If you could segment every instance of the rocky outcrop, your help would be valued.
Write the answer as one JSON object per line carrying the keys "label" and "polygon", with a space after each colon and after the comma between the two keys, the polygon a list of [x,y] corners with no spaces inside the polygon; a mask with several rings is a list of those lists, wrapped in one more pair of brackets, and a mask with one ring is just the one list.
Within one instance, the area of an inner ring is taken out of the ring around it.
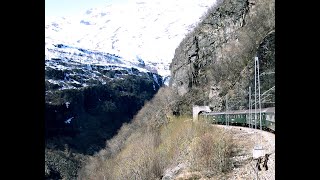
{"label": "rocky outcrop", "polygon": [[[208,10],[203,19],[193,31],[187,35],[176,49],[174,57],[170,66],[171,74],[170,86],[174,88],[181,99],[193,99],[185,112],[191,112],[192,104],[197,105],[210,105],[214,110],[218,111],[225,108],[225,98],[227,94],[229,99],[238,98],[239,103],[232,108],[247,107],[248,95],[248,88],[254,81],[254,57],[258,55],[260,64],[260,72],[268,74],[266,71],[274,72],[274,56],[275,4],[274,0],[224,0],[219,2]],[[273,86],[271,80],[268,85],[265,85],[261,92]]]}

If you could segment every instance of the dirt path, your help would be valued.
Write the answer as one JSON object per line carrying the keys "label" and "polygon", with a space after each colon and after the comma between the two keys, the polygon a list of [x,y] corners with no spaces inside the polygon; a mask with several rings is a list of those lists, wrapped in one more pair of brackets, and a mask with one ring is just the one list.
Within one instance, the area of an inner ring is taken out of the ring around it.
{"label": "dirt path", "polygon": [[[246,179],[250,180],[257,179],[264,179],[271,180],[275,179],[275,134],[266,131],[256,130],[244,127],[231,126],[227,127],[226,126],[216,125],[231,131],[232,134],[234,134],[234,141],[239,145],[239,149],[237,151],[236,155],[233,157],[234,161],[233,166],[233,170],[229,173],[227,175],[224,179],[236,180],[239,179]],[[262,162],[260,166],[262,171],[257,171],[255,167],[258,160],[253,160],[252,156],[253,152],[253,148],[258,144],[262,144],[263,149],[266,154],[270,154],[269,158],[267,162],[268,170],[262,167]]]}
{"label": "dirt path", "polygon": [[[234,143],[236,143],[237,149],[234,149],[234,154],[232,162],[232,171],[226,174],[220,175],[215,176],[211,178],[207,178],[202,174],[198,172],[190,172],[188,166],[190,166],[187,162],[182,162],[178,165],[169,169],[166,173],[166,175],[161,179],[165,180],[169,180],[173,179],[178,180],[197,179],[204,180],[210,179],[221,180],[253,180],[257,179],[262,180],[275,180],[275,134],[264,131],[257,130],[244,127],[233,126],[214,125],[232,132],[233,136]],[[260,144],[264,150],[264,153],[270,154],[269,158],[267,162],[268,170],[263,167],[263,160],[260,165],[261,171],[257,170],[256,166],[257,160],[252,159],[253,153],[253,148],[258,144]]]}
{"label": "dirt path", "polygon": [[[262,180],[275,180],[275,134],[264,131],[247,128],[245,127],[233,126],[213,125],[225,129],[234,135],[233,137],[234,143],[236,143],[238,148],[234,149],[235,153],[233,157],[232,165],[233,169],[229,173],[222,175],[216,176],[209,178],[204,177],[201,173],[197,172],[192,172],[188,169],[189,164],[184,162],[173,168],[168,171],[165,177],[161,178],[164,180],[172,180],[170,179],[179,180],[196,179],[205,180],[209,179],[222,180],[253,180],[257,179]],[[269,158],[267,162],[268,170],[262,167],[263,161],[260,166],[262,171],[257,171],[256,167],[257,160],[252,159],[253,153],[253,149],[257,143],[262,145],[263,150],[264,148],[264,153],[270,154]]]}

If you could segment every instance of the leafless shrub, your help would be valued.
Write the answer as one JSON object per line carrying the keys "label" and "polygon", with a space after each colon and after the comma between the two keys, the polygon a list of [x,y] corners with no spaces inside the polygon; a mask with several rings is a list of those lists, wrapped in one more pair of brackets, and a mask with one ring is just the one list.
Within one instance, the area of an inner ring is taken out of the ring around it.
{"label": "leafless shrub", "polygon": [[234,145],[232,141],[231,135],[223,130],[215,128],[206,128],[203,126],[198,126],[198,134],[201,136],[197,136],[192,143],[191,148],[191,155],[192,161],[190,161],[194,170],[202,171],[206,171],[212,173],[219,173],[224,172],[228,170],[230,166],[230,160],[232,148]]}
{"label": "leafless shrub", "polygon": [[153,133],[141,134],[137,132],[137,137],[128,144],[118,155],[115,159],[114,170],[113,174],[115,179],[159,179],[163,173],[163,165],[160,159],[159,154],[156,149],[157,149],[155,141],[157,138],[157,134]]}

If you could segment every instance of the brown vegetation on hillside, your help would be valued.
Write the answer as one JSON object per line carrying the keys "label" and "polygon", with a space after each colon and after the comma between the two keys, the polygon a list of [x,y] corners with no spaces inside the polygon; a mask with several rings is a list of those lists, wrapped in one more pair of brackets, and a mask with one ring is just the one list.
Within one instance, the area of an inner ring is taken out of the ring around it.
{"label": "brown vegetation on hillside", "polygon": [[144,106],[135,117],[134,121],[129,124],[125,124],[114,138],[107,142],[106,148],[93,156],[79,172],[79,179],[160,179],[164,176],[166,169],[184,161],[190,162],[195,170],[203,169],[212,173],[220,173],[228,170],[230,153],[232,145],[231,137],[225,134],[220,130],[202,122],[197,123],[193,122],[190,117],[176,116],[172,116],[171,112],[170,103],[173,97],[170,88],[162,88],[153,99]]}

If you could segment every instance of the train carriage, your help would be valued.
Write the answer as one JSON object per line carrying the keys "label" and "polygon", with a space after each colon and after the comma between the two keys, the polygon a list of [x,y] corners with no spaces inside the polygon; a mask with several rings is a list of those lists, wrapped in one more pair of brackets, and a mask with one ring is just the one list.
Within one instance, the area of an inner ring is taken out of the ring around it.
{"label": "train carriage", "polygon": [[248,110],[237,110],[233,111],[228,111],[228,113],[227,113],[229,117],[228,117],[230,124],[239,125],[240,125],[244,126],[246,123],[246,116],[248,112]]}
{"label": "train carriage", "polygon": [[275,107],[271,107],[269,108],[265,108],[264,112],[265,118],[265,127],[273,131],[275,131]]}
{"label": "train carriage", "polygon": [[225,124],[225,112],[209,112],[211,113],[206,113],[200,114],[200,120],[203,119],[207,122],[209,123],[216,124]]}
{"label": "train carriage", "polygon": [[[200,119],[204,119],[206,121],[210,123],[219,124],[226,124],[227,119],[230,125],[232,125],[251,126],[249,125],[255,126],[255,114],[254,108],[251,113],[251,119],[250,121],[249,114],[249,110],[236,110],[224,112],[217,112],[201,113],[199,116]],[[275,107],[268,107],[270,108],[265,108],[261,109],[261,124],[263,129],[267,129],[271,130],[275,132]],[[257,128],[260,128],[260,119],[259,121],[260,113],[258,108],[256,111],[257,124]]]}

